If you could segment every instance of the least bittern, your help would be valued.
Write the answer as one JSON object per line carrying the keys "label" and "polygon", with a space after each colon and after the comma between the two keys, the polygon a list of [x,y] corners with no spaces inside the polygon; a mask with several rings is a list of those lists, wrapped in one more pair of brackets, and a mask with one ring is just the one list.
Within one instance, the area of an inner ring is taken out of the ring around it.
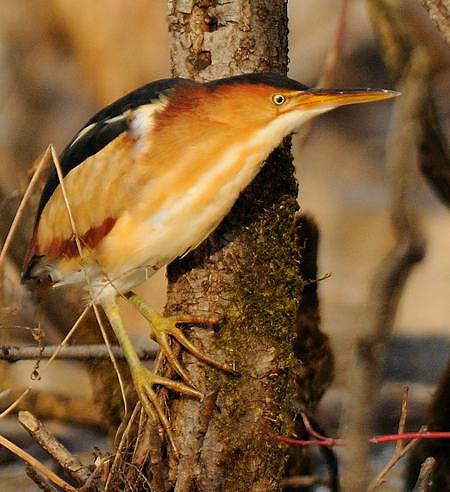
{"label": "least bittern", "polygon": [[[157,400],[153,385],[161,385],[200,399],[201,394],[192,384],[191,379],[171,351],[167,336],[173,336],[193,354],[211,364],[227,369],[198,350],[175,325],[175,320],[162,317],[149,307],[131,290],[163,266],[200,244],[219,224],[244,189],[257,174],[265,158],[291,132],[312,117],[343,105],[387,99],[399,94],[393,91],[369,89],[311,89],[291,79],[273,74],[254,73],[202,83],[180,78],[153,82],[130,93],[99,112],[80,130],[62,153],[60,163],[72,217],[71,221],[61,185],[56,172],[52,173],[43,191],[23,278],[56,286],[73,283],[88,284],[93,302],[102,305],[127,359],[138,396],[146,412],[154,417],[156,413],[174,445],[167,419]],[[120,295],[127,297],[151,324],[154,337],[184,383],[172,381],[144,368],[131,343],[121,318],[117,301]]]}

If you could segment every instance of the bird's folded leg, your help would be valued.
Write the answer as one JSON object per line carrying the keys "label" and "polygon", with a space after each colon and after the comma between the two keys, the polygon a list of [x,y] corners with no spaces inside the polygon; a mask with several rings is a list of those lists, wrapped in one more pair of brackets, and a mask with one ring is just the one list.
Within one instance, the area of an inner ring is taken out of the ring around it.
{"label": "bird's folded leg", "polygon": [[172,390],[198,399],[202,399],[203,395],[195,389],[179,381],[175,381],[158,375],[144,366],[140,360],[132,344],[121,318],[118,304],[116,299],[109,299],[102,302],[102,306],[108,319],[121,346],[129,366],[136,392],[143,407],[147,414],[155,421],[159,420],[165,431],[172,447],[177,456],[178,452],[174,437],[169,422],[153,388],[154,385],[162,385]]}
{"label": "bird's folded leg", "polygon": [[231,374],[238,375],[239,373],[223,363],[217,361],[198,349],[184,334],[181,329],[177,327],[177,323],[189,323],[196,324],[200,320],[197,318],[184,317],[180,318],[162,316],[144,302],[145,301],[133,292],[129,292],[125,296],[151,324],[153,331],[152,336],[157,342],[172,368],[182,377],[185,382],[195,388],[195,384],[182,366],[170,347],[169,336],[173,336],[181,345],[197,358],[218,369]]}

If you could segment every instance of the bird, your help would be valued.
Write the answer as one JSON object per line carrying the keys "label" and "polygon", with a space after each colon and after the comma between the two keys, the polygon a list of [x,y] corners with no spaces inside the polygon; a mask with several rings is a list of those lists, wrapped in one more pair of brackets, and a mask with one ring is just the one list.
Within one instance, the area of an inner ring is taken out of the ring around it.
{"label": "bird", "polygon": [[[78,131],[59,157],[60,174],[53,168],[43,189],[37,210],[34,228],[23,269],[22,282],[54,286],[80,284],[88,290],[91,302],[102,307],[124,352],[138,397],[147,414],[161,423],[174,450],[176,446],[168,420],[158,401],[155,386],[161,385],[188,396],[201,399],[202,395],[170,348],[170,337],[175,338],[183,347],[208,364],[229,372],[230,368],[198,350],[177,325],[177,319],[162,316],[134,292],[134,288],[170,262],[196,248],[221,222],[242,192],[257,174],[267,156],[291,133],[311,118],[343,105],[383,100],[398,96],[398,92],[381,89],[313,89],[285,76],[272,73],[249,73],[202,83],[184,78],[170,78],[149,83],[129,93],[98,112]],[[182,381],[166,378],[145,367],[137,356],[121,316],[118,301],[120,297],[126,298],[150,323],[153,337]]]}

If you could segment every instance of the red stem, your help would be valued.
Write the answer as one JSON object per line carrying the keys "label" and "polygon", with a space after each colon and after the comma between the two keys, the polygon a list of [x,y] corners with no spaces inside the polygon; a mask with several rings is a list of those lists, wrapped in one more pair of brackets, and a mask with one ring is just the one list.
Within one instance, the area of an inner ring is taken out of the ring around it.
{"label": "red stem", "polygon": [[[376,436],[369,439],[369,442],[376,444],[403,440],[420,439],[450,439],[450,432],[434,432],[427,431],[423,432],[412,432],[397,434]],[[346,444],[344,439],[322,438],[311,440],[304,440],[292,438],[285,436],[280,436],[268,431],[268,434],[276,441],[283,444],[304,447],[316,446],[317,447],[322,446],[329,447],[342,446]]]}

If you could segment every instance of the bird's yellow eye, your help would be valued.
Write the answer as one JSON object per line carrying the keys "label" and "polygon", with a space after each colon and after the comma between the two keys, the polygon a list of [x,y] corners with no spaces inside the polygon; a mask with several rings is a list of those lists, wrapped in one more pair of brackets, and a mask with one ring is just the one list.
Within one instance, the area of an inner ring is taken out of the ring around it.
{"label": "bird's yellow eye", "polygon": [[272,96],[272,102],[277,105],[282,105],[284,102],[285,104],[286,99],[283,95],[279,94],[276,94]]}

